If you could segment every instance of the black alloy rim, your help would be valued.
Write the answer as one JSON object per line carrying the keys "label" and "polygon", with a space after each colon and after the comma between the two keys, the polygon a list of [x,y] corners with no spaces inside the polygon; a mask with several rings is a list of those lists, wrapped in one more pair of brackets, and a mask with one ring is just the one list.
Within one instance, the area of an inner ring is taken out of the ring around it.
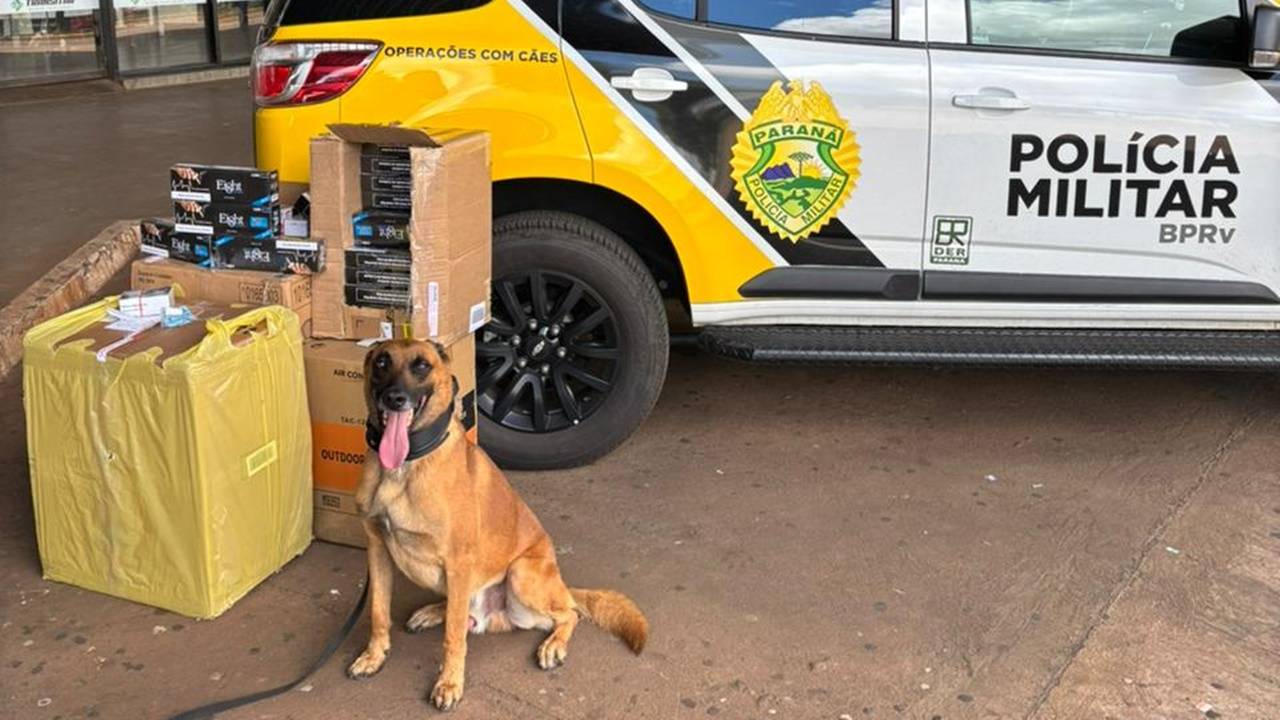
{"label": "black alloy rim", "polygon": [[534,270],[508,275],[494,282],[491,306],[492,320],[480,332],[477,344],[477,385],[479,410],[502,427],[524,432],[549,433],[576,426],[599,409],[614,387],[621,355],[616,319],[610,307],[584,281],[563,273]]}

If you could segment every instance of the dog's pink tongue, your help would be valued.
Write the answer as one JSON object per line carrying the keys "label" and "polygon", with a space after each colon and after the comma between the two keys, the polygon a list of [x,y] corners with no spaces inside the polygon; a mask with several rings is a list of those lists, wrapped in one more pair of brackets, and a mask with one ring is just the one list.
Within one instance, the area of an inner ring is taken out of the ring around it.
{"label": "dog's pink tongue", "polygon": [[413,414],[411,410],[394,413],[389,413],[383,435],[379,445],[379,456],[382,466],[387,469],[397,469],[403,465],[409,453],[409,428]]}

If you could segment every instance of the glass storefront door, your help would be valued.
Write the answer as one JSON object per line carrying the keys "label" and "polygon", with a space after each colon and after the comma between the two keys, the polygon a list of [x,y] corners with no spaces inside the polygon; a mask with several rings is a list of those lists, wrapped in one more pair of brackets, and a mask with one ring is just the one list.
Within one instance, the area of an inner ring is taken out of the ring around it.
{"label": "glass storefront door", "polygon": [[116,0],[115,5],[115,30],[120,69],[122,73],[138,70],[197,65],[212,63],[213,57],[207,25],[207,7],[205,2],[174,2],[170,0]]}
{"label": "glass storefront door", "polygon": [[1,0],[0,5],[0,85],[48,81],[105,74],[99,4],[99,0]]}
{"label": "glass storefront door", "polygon": [[0,0],[0,86],[34,84],[109,75],[114,79],[141,74],[243,64],[249,60],[265,10],[266,0]]}

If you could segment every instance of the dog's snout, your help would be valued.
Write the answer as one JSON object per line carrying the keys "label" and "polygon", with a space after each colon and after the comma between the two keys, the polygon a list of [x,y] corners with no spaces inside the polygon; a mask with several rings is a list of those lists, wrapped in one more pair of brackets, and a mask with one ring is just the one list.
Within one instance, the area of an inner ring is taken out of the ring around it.
{"label": "dog's snout", "polygon": [[381,402],[386,409],[392,411],[400,411],[408,409],[410,404],[410,399],[409,395],[405,390],[393,387],[384,390],[381,396]]}

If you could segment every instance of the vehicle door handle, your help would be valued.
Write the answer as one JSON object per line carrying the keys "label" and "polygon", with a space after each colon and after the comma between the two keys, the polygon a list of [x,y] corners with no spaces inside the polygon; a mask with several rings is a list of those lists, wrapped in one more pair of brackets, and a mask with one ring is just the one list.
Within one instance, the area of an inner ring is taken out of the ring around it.
{"label": "vehicle door handle", "polygon": [[614,76],[609,80],[612,87],[622,90],[630,90],[637,101],[646,102],[661,102],[667,100],[676,92],[686,91],[689,86],[687,82],[675,79],[670,72],[661,68],[639,67],[629,76]]}
{"label": "vehicle door handle", "polygon": [[960,108],[1013,111],[1027,110],[1031,107],[1029,103],[1014,95],[994,94],[959,94],[952,97],[953,105]]}

